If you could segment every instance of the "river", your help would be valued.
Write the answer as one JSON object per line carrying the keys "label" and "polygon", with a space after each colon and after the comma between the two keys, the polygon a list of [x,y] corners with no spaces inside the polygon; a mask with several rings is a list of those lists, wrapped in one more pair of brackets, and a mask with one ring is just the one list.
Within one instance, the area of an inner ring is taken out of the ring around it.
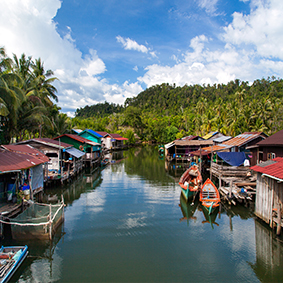
{"label": "river", "polygon": [[[157,147],[148,146],[112,154],[115,161],[101,171],[97,170],[91,174],[84,173],[71,183],[65,186],[46,190],[46,194],[63,194],[66,203],[65,214],[65,221],[51,243],[34,241],[26,242],[29,247],[29,255],[12,279],[12,282],[260,282],[283,281],[283,249],[282,238],[276,238],[270,229],[253,216],[252,209],[241,206],[229,208],[227,204],[221,206],[219,213],[209,218],[204,215],[198,202],[187,205],[180,196],[180,188],[177,181],[184,168],[165,166],[165,161],[159,157]],[[12,242],[13,245],[22,243]]]}

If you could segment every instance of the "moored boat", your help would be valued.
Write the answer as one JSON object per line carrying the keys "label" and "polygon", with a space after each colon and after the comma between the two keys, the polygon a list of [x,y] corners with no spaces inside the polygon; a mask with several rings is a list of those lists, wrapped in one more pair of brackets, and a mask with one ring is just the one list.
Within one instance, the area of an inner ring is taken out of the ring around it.
{"label": "moored boat", "polygon": [[207,210],[210,215],[218,206],[219,208],[220,200],[220,195],[218,190],[211,180],[208,178],[205,182],[201,188],[200,193],[200,200],[202,203],[202,205],[203,209]]}
{"label": "moored boat", "polygon": [[197,165],[195,164],[190,167],[190,168],[186,170],[180,178],[179,182],[180,188],[181,186],[181,191],[186,200],[187,201],[192,198],[197,194],[200,189],[202,180],[202,177]]}
{"label": "moored boat", "polygon": [[0,250],[0,282],[8,282],[9,280],[15,272],[19,267],[26,257],[28,253],[28,247],[26,246],[12,246],[4,247],[2,246]]}

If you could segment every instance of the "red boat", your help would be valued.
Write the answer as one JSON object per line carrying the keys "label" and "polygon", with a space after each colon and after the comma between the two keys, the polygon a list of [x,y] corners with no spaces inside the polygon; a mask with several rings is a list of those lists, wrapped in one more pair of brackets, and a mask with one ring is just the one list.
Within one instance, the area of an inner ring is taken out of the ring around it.
{"label": "red boat", "polygon": [[218,190],[211,180],[208,178],[203,185],[200,191],[200,200],[202,203],[203,208],[207,210],[210,213],[208,214],[212,214],[212,213],[216,207],[218,207],[220,203],[220,195]]}

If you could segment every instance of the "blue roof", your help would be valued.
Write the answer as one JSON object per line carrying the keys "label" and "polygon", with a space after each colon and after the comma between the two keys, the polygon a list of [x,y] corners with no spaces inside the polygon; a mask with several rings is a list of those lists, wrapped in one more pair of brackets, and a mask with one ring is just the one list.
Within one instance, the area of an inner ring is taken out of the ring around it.
{"label": "blue roof", "polygon": [[103,137],[103,136],[90,129],[88,129],[84,130],[92,134],[92,135],[96,135],[95,136],[100,138]]}

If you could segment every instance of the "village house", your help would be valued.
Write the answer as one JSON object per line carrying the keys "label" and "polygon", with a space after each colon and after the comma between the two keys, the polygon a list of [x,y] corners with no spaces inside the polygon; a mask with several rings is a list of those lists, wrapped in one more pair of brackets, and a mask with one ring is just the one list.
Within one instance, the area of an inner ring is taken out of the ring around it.
{"label": "village house", "polygon": [[165,145],[165,154],[166,160],[170,162],[173,161],[179,162],[177,161],[186,162],[191,161],[191,152],[193,152],[203,147],[206,147],[210,145],[213,145],[213,142],[209,140],[205,140],[199,136],[195,136],[191,135],[192,136],[185,137],[181,139],[173,141]]}
{"label": "village house", "polygon": [[257,173],[256,194],[255,211],[255,215],[268,224],[272,228],[276,226],[278,236],[281,232],[281,228],[283,224],[282,220],[283,200],[283,157],[278,157],[264,162],[262,162],[250,168]]}
{"label": "village house", "polygon": [[281,130],[274,134],[259,142],[253,146],[248,147],[252,154],[252,158],[251,163],[253,165],[260,163],[260,162],[269,160],[273,159],[277,157],[283,157],[283,130]]}
{"label": "village house", "polygon": [[71,177],[75,175],[82,170],[83,166],[83,158],[86,154],[75,148],[74,148],[72,144],[65,143],[60,140],[56,140],[47,138],[35,138],[29,140],[23,141],[16,144],[26,144],[30,145],[45,154],[49,158],[49,162],[45,166],[45,180],[47,184],[50,183],[59,181],[63,182]]}
{"label": "village house", "polygon": [[204,140],[213,140],[224,136],[225,135],[217,131],[214,132],[211,132],[202,137]]}
{"label": "village house", "polygon": [[0,203],[4,203],[8,202],[13,203],[17,203],[17,195],[21,189],[23,195],[28,199],[33,198],[38,194],[43,191],[44,185],[44,164],[48,164],[49,158],[45,154],[28,145],[16,145],[13,144],[9,145],[2,145],[0,148]]}
{"label": "village house", "polygon": [[84,161],[86,165],[91,167],[100,165],[101,155],[101,144],[96,142],[94,142],[81,136],[73,134],[64,134],[55,138],[54,139],[54,140],[64,142],[70,144],[76,149],[85,154],[85,156]]}
{"label": "village house", "polygon": [[106,132],[95,131],[95,133],[96,133],[102,136],[101,140],[102,148],[107,151],[112,150],[120,150],[125,148],[126,147],[124,143],[124,141],[128,140],[128,139],[123,137],[118,134],[110,134]]}

